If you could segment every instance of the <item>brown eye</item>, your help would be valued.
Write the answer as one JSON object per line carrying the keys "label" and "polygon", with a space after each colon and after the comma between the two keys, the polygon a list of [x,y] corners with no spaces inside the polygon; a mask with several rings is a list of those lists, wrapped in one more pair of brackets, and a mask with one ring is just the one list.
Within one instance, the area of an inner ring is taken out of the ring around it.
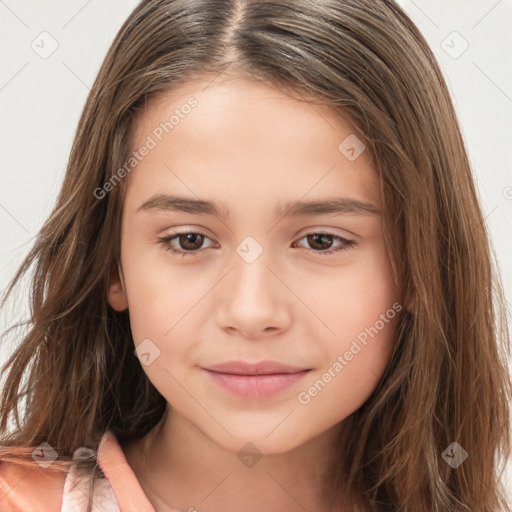
{"label": "brown eye", "polygon": [[163,245],[165,249],[174,254],[178,254],[182,256],[198,256],[205,250],[201,247],[208,236],[195,232],[182,232],[171,235],[162,237],[157,240]]}
{"label": "brown eye", "polygon": [[192,251],[196,250],[200,248],[204,240],[204,236],[198,233],[187,233],[178,235],[177,239],[180,247],[186,250]]}
{"label": "brown eye", "polygon": [[[331,233],[323,233],[310,233],[304,236],[301,240],[306,239],[311,248],[309,251],[320,255],[326,255],[349,249],[356,245],[356,241],[347,239],[338,235]],[[330,249],[333,245],[333,239],[336,239],[342,242],[334,249]]]}
{"label": "brown eye", "polygon": [[[171,253],[183,256],[198,256],[205,250],[202,246],[205,240],[210,238],[205,235],[195,232],[183,232],[159,238],[158,241]],[[311,248],[304,247],[310,252],[320,255],[329,255],[340,251],[347,250],[357,245],[356,241],[347,239],[331,233],[320,233],[310,233],[301,238],[301,240],[306,239]],[[332,250],[334,238],[341,242]]]}
{"label": "brown eye", "polygon": [[306,236],[309,243],[313,249],[323,250],[328,249],[333,245],[332,236],[324,234],[311,234]]}

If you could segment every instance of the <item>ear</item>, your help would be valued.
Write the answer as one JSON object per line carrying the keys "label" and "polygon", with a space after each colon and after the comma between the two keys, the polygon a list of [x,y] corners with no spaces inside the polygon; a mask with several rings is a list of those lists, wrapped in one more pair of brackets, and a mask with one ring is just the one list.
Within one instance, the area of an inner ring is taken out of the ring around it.
{"label": "ear", "polygon": [[117,311],[122,311],[128,309],[128,303],[125,291],[125,287],[124,285],[122,271],[118,264],[116,269],[116,266],[111,273],[109,282],[107,298],[108,302],[113,309]]}

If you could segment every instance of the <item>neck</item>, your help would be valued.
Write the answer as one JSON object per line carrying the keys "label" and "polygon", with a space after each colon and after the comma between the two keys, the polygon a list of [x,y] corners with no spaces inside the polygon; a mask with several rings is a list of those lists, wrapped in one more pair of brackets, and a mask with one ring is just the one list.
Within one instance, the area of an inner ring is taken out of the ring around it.
{"label": "neck", "polygon": [[222,512],[243,510],[249,512],[286,510],[290,512],[327,512],[345,510],[337,497],[334,509],[334,494],[325,488],[339,456],[338,440],[340,425],[289,451],[282,453],[254,453],[229,450],[214,442],[175,411],[168,407],[159,423],[143,438],[130,444],[123,449],[128,462],[138,479],[143,490],[157,512],[180,510],[199,510],[207,508],[209,512]]}

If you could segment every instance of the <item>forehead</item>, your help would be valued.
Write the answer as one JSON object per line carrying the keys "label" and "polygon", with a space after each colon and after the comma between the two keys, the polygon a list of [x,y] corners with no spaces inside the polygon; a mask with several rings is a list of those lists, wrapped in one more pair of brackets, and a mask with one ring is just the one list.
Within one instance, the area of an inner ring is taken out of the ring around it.
{"label": "forehead", "polygon": [[[186,83],[148,103],[135,121],[132,151],[145,152],[128,176],[128,197],[141,199],[157,192],[179,192],[197,196],[215,197],[228,203],[234,198],[250,200],[251,196],[266,197],[284,193],[289,194],[283,200],[296,200],[307,194],[309,200],[336,191],[362,200],[371,198],[378,203],[376,175],[369,155],[350,122],[330,107],[293,98],[281,91],[265,85],[239,80],[223,81],[202,80]],[[356,159],[345,151],[352,146],[356,151]],[[149,150],[139,151],[146,146]]]}
{"label": "forehead", "polygon": [[271,135],[278,148],[280,143],[295,141],[295,150],[299,150],[300,143],[306,141],[310,147],[321,142],[325,144],[336,143],[342,134],[355,132],[347,118],[327,105],[311,102],[286,92],[274,86],[234,78],[227,80],[196,80],[187,82],[165,93],[161,93],[146,104],[134,123],[134,136],[135,146],[142,142],[145,136],[158,128],[161,122],[164,137],[186,131],[188,138],[197,137],[203,143],[225,134],[236,132],[237,138],[230,142],[234,145],[246,136],[258,142]]}

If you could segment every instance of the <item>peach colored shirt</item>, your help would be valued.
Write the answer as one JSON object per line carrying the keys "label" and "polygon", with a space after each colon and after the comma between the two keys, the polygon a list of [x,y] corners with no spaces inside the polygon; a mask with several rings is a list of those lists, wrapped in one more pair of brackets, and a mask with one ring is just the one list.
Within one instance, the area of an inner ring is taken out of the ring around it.
{"label": "peach colored shirt", "polygon": [[[88,500],[83,491],[90,484],[86,477],[77,476],[72,466],[66,475],[51,471],[45,471],[43,467],[30,469],[14,463],[2,461],[0,457],[0,512],[86,512]],[[98,448],[98,462],[107,479],[96,479],[93,498],[93,512],[155,512],[154,508],[146,497],[121,448],[115,436],[110,430],[103,435]],[[88,448],[79,448],[74,455],[84,450]]]}

